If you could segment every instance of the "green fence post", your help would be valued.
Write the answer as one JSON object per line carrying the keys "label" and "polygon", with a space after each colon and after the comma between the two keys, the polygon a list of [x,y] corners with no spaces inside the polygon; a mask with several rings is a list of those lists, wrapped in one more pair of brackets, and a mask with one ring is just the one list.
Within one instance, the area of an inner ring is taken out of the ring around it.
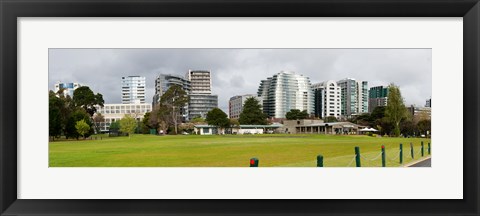
{"label": "green fence post", "polygon": [[355,158],[356,162],[356,167],[361,167],[360,154],[360,149],[357,145],[355,148],[355,156],[356,154]]}
{"label": "green fence post", "polygon": [[385,146],[383,145],[381,146],[382,160],[382,167],[386,167],[386,161]]}
{"label": "green fence post", "polygon": [[399,156],[400,160],[399,158],[400,161],[400,164],[403,164],[403,145],[404,144],[400,143],[400,149]]}
{"label": "green fence post", "polygon": [[251,158],[250,161],[250,167],[258,167],[259,161],[257,158]]}
{"label": "green fence post", "polygon": [[317,158],[317,167],[323,167],[324,166],[323,161],[323,155],[318,155]]}
{"label": "green fence post", "polygon": [[431,150],[430,141],[428,144],[428,149],[427,147],[428,151],[429,156],[431,154]]}
{"label": "green fence post", "polygon": [[421,157],[425,156],[424,155],[424,143],[425,142],[421,141]]}
{"label": "green fence post", "polygon": [[414,144],[410,143],[411,151],[411,156],[413,160],[414,158],[414,152],[413,145]]}

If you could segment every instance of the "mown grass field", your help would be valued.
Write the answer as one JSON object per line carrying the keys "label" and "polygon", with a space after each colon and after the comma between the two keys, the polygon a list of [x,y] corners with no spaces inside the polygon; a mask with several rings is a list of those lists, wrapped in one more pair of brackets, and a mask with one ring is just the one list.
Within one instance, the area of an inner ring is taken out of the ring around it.
{"label": "mown grass field", "polygon": [[[380,138],[364,136],[310,135],[266,135],[226,135],[202,136],[198,135],[174,136],[134,135],[130,138],[126,137],[115,137],[111,138],[105,137],[101,140],[57,141],[49,142],[49,167],[56,167],[249,167],[249,158],[258,157],[260,167],[316,167],[316,156],[321,153],[324,157],[324,167],[331,167],[354,167],[354,147],[359,145],[362,157],[362,167],[381,167],[381,156],[377,157],[381,151],[381,145],[385,144],[387,159],[387,167],[404,167],[398,162],[399,143],[403,143],[404,151],[404,165],[413,161],[410,155],[410,142],[414,144],[415,160],[420,159],[420,144],[423,140],[425,144],[425,156],[427,156],[427,144],[431,140],[424,138]],[[375,156],[376,160],[371,161]]]}

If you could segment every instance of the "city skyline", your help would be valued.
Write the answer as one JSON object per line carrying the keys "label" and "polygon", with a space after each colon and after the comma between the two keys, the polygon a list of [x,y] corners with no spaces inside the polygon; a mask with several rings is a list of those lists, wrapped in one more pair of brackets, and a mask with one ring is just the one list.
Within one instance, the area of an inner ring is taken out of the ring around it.
{"label": "city skyline", "polygon": [[431,98],[432,71],[431,66],[431,49],[49,49],[49,90],[58,82],[77,82],[90,87],[93,91],[103,94],[106,103],[120,103],[121,77],[128,76],[146,76],[146,103],[151,103],[154,94],[155,84],[155,78],[160,74],[169,74],[183,76],[189,70],[210,70],[212,78],[212,93],[218,95],[218,106],[228,114],[228,100],[234,95],[256,94],[261,80],[271,76],[283,70],[289,70],[309,77],[312,84],[330,80],[338,81],[347,78],[352,78],[368,81],[368,88],[381,85],[387,85],[392,82],[400,87],[406,105],[414,104],[418,106],[424,105],[427,98]]}

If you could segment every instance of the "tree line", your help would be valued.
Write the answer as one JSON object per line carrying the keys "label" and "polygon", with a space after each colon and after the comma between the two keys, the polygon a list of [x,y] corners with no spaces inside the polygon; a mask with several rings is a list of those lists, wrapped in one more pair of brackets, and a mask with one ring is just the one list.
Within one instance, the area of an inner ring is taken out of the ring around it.
{"label": "tree line", "polygon": [[214,108],[206,113],[205,119],[200,116],[195,117],[188,122],[182,122],[182,114],[188,101],[188,96],[181,86],[173,85],[160,97],[160,103],[150,112],[145,114],[141,125],[143,133],[147,133],[151,129],[161,130],[170,134],[177,134],[181,131],[193,132],[195,125],[202,124],[206,124],[216,126],[221,129],[231,127],[237,127],[241,124],[253,124],[264,125],[268,124],[267,115],[263,113],[259,101],[253,97],[247,98],[244,104],[242,113],[240,115],[239,119],[229,119],[227,114],[218,108]]}
{"label": "tree line", "polygon": [[[125,133],[129,135],[135,133],[149,133],[153,129],[171,134],[177,134],[181,131],[192,133],[196,124],[205,124],[216,126],[221,129],[226,128],[234,128],[240,125],[269,125],[268,117],[262,110],[262,106],[256,98],[252,97],[246,99],[241,113],[238,119],[229,119],[227,114],[217,107],[207,112],[205,120],[200,115],[185,123],[183,114],[189,98],[186,92],[179,85],[173,85],[160,97],[160,103],[150,112],[145,113],[142,121],[137,121],[136,116],[126,115],[119,121],[110,123],[110,131]],[[97,106],[104,107],[103,95],[99,93],[95,94],[88,86],[82,86],[75,90],[72,97],[63,95],[64,88],[57,92],[49,91],[49,136],[53,139],[63,136],[76,139],[80,137],[86,138],[96,132],[100,132],[100,124],[106,119],[96,110]],[[372,113],[365,113],[347,120],[353,123],[378,129],[382,135],[397,136],[401,135],[410,136],[431,133],[431,120],[426,116],[414,119],[405,106],[398,86],[391,83],[386,107],[380,106],[375,108]],[[294,120],[312,118],[306,110],[291,109],[286,115],[286,120]],[[339,120],[332,116],[325,117],[323,122],[335,122]]]}
{"label": "tree line", "polygon": [[[406,136],[414,136],[431,134],[431,122],[430,117],[423,113],[415,119],[410,112],[408,112],[401,94],[399,87],[392,83],[388,87],[389,90],[387,102],[387,106],[378,106],[370,113],[366,113],[347,119],[347,121],[358,124],[360,125],[378,129],[381,135],[388,135],[397,137],[401,135]],[[293,109],[286,113],[286,120],[293,120],[313,118],[306,110],[301,111],[297,109]],[[326,122],[338,122],[337,118],[333,116],[328,116],[323,119]]]}
{"label": "tree line", "polygon": [[98,125],[93,124],[94,120],[94,115],[96,112],[96,106],[100,106],[103,107],[104,101],[101,93],[94,94],[92,90],[87,86],[83,86],[76,89],[73,94],[73,97],[64,94],[65,89],[61,89],[57,92],[50,90],[49,93],[49,136],[53,139],[60,137],[62,135],[68,139],[71,138],[79,139],[79,137],[87,138],[96,131],[94,130],[99,130]]}

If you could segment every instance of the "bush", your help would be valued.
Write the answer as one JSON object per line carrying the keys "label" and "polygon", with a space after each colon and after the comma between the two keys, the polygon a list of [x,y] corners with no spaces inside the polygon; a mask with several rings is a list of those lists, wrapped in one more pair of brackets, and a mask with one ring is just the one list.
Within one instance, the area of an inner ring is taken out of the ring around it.
{"label": "bush", "polygon": [[171,126],[173,127],[169,127],[167,130],[167,134],[172,135],[177,135],[175,132],[175,127]]}
{"label": "bush", "polygon": [[372,132],[368,132],[367,135],[369,136],[373,136],[373,133]]}

